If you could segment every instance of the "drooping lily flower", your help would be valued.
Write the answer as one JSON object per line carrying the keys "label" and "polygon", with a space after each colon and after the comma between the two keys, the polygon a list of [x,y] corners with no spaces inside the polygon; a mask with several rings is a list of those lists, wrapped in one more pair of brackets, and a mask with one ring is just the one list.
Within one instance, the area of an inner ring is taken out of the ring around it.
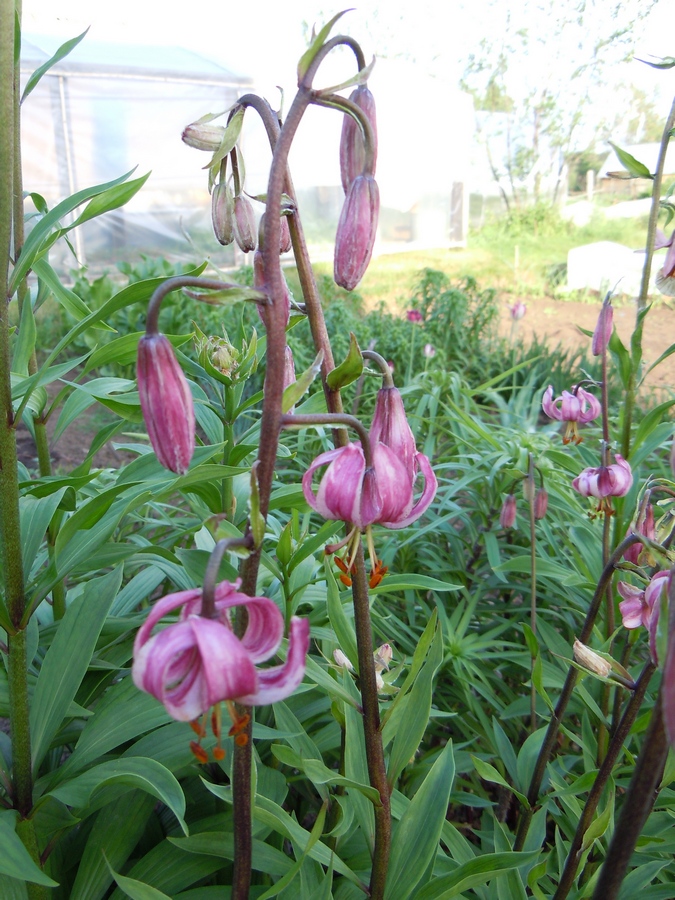
{"label": "drooping lily flower", "polygon": [[628,629],[632,629],[642,626],[646,627],[649,631],[650,652],[654,662],[658,663],[656,643],[656,636],[662,591],[667,587],[670,574],[667,570],[655,574],[645,589],[641,589],[625,582],[619,582],[616,587],[620,595],[624,598],[619,604],[623,626]]}
{"label": "drooping lily flower", "polygon": [[585,469],[572,481],[572,487],[584,497],[597,497],[600,501],[597,512],[613,513],[611,502],[608,498],[612,496],[625,496],[632,486],[633,480],[632,472],[629,463],[620,455],[615,453],[616,463],[611,465]]}
{"label": "drooping lily flower", "polygon": [[188,468],[195,448],[195,422],[193,402],[191,392],[170,342],[162,333],[145,334],[139,341],[137,360],[137,377],[141,408],[152,446],[161,465],[178,474],[184,474]]}
{"label": "drooping lily flower", "polygon": [[669,248],[662,267],[656,274],[655,279],[657,287],[661,292],[670,296],[675,296],[675,230],[668,239],[660,229],[657,229],[654,250]]}
{"label": "drooping lily flower", "polygon": [[580,443],[582,439],[578,431],[578,423],[586,424],[594,420],[601,412],[601,404],[594,395],[579,387],[573,388],[573,392],[563,391],[562,396],[553,401],[553,388],[550,384],[543,395],[542,406],[543,410],[549,418],[567,422],[567,427],[563,439],[563,443],[567,444],[571,442]]}
{"label": "drooping lily flower", "polygon": [[[260,670],[256,665],[275,655],[283,635],[283,616],[273,601],[264,597],[250,597],[239,592],[237,583],[221,582],[215,588],[215,618],[201,617],[202,591],[197,589],[171,594],[156,602],[135,638],[132,677],[137,687],[157,698],[172,717],[180,721],[193,721],[221,701],[235,701],[245,705],[266,705],[288,697],[302,681],[309,642],[309,622],[296,616],[291,619],[288,653],[285,664]],[[241,639],[235,635],[230,624],[229,613],[232,608],[243,605],[248,609],[248,625]],[[153,635],[152,630],[163,617],[177,609],[181,610],[179,620]]]}

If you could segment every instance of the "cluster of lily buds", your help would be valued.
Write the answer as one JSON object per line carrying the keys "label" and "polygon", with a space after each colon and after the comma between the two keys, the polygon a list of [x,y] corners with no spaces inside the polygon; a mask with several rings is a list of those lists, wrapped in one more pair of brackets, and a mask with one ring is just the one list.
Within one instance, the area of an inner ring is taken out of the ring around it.
{"label": "cluster of lily buds", "polygon": [[590,467],[583,470],[572,482],[572,487],[584,497],[594,497],[600,500],[598,511],[612,514],[613,510],[609,496],[621,497],[627,494],[633,484],[633,477],[630,465],[620,454],[615,454],[616,462],[608,466]]}
{"label": "cluster of lily buds", "polygon": [[139,340],[137,362],[138,385],[141,408],[152,446],[161,465],[178,474],[184,474],[188,469],[195,447],[195,419],[192,395],[171,343],[165,336],[159,333],[145,335]]}
{"label": "cluster of lily buds", "polygon": [[566,422],[567,426],[562,442],[566,444],[571,442],[580,443],[582,439],[578,430],[578,424],[587,424],[599,416],[601,412],[601,405],[595,396],[580,387],[574,386],[571,393],[563,390],[562,396],[553,400],[553,387],[549,385],[543,396],[542,407],[545,414],[550,418]]}
{"label": "cluster of lily buds", "polygon": [[605,351],[610,341],[613,329],[613,307],[610,300],[610,295],[608,294],[603,303],[593,335],[591,348],[593,356],[601,356]]}
{"label": "cluster of lily buds", "polygon": [[[303,477],[303,492],[308,504],[325,518],[347,521],[362,530],[376,523],[392,529],[400,529],[417,520],[429,506],[436,492],[437,480],[428,458],[418,451],[405,412],[400,394],[395,387],[386,387],[379,390],[370,436],[373,464],[368,468],[360,441],[321,454],[315,459]],[[313,474],[323,466],[328,466],[315,493],[312,486]],[[421,496],[415,501],[414,488],[419,471],[424,477],[424,486]]]}
{"label": "cluster of lily buds", "polygon": [[[345,113],[340,144],[340,165],[342,185],[346,195],[352,183],[358,176],[364,173],[365,165],[365,143],[362,131],[359,125],[351,115]],[[370,174],[374,175],[377,155],[377,132],[375,100],[371,92],[366,85],[359,85],[352,93],[349,99],[361,109],[367,118],[371,126],[373,139],[373,166]]]}
{"label": "cluster of lily buds", "polygon": [[656,639],[662,592],[668,586],[670,575],[669,571],[662,571],[653,576],[646,588],[639,588],[625,582],[619,582],[616,588],[623,599],[619,604],[623,626],[628,629],[633,629],[642,626],[649,630],[650,653],[654,662],[658,662]]}
{"label": "cluster of lily buds", "polygon": [[662,268],[656,274],[655,279],[658,289],[663,293],[670,296],[675,296],[675,230],[668,239],[660,229],[657,229],[654,250],[666,248],[668,249]]}
{"label": "cluster of lily buds", "polygon": [[[283,636],[283,616],[274,602],[266,597],[250,597],[238,591],[240,581],[234,583],[222,582],[215,589],[215,619],[202,616],[202,591],[197,589],[171,594],[156,602],[135,638],[132,677],[137,687],[157,698],[173,718],[180,721],[192,721],[222,701],[235,701],[245,705],[267,705],[283,699],[291,694],[302,680],[309,643],[309,621],[296,617],[291,618],[287,660],[282,665],[259,669],[258,665],[276,654]],[[246,630],[240,638],[235,635],[230,622],[230,611],[237,606],[245,606],[249,615]],[[153,635],[152,631],[162,618],[180,609],[179,620]]]}

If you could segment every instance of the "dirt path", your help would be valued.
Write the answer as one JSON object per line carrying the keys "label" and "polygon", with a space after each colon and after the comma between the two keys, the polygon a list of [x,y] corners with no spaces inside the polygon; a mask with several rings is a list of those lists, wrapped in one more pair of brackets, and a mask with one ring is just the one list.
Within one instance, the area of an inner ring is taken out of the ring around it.
{"label": "dirt path", "polygon": [[[517,328],[526,341],[534,335],[554,346],[560,343],[567,348],[590,347],[590,339],[579,331],[579,326],[592,331],[597,321],[600,304],[555,300],[548,298],[529,299],[524,300],[527,308],[526,314],[518,323]],[[643,333],[643,359],[646,370],[675,340],[675,308],[668,307],[664,301],[657,301],[647,315]],[[648,375],[645,382],[647,386],[672,392],[675,388],[675,353]],[[635,305],[625,305],[614,308],[614,320],[618,333],[624,344],[628,346],[635,322]],[[509,309],[505,303],[501,325],[503,333],[508,333],[511,326]]]}

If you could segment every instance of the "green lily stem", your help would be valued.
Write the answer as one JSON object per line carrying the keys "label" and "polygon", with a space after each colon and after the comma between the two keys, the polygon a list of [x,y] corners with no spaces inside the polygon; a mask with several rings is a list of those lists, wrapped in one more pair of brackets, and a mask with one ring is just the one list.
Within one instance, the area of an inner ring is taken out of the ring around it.
{"label": "green lily stem", "polygon": [[644,667],[637,681],[635,688],[622,717],[615,731],[578,823],[561,878],[553,900],[565,900],[573,884],[580,858],[584,836],[593,818],[602,794],[610,776],[615,763],[640,709],[649,684],[656,667],[650,660]]}
{"label": "green lily stem", "polygon": [[[532,454],[530,454],[528,479],[530,496],[529,497],[529,514],[531,557],[531,592],[530,615],[530,627],[536,637],[537,621],[537,582],[536,559],[535,491],[534,464]],[[531,661],[531,681],[530,704],[531,719],[530,723],[531,733],[535,731],[537,727],[536,700],[536,690],[534,682],[534,669],[536,657],[532,656]]]}
{"label": "green lily stem", "polygon": [[382,806],[375,806],[375,840],[369,892],[370,900],[383,900],[385,887],[391,842],[391,824],[390,793],[387,777],[380,727],[379,705],[377,689],[366,571],[362,542],[359,541],[352,580],[352,588],[354,608],[354,621],[357,643],[367,765],[370,784],[379,791]]}
{"label": "green lily stem", "polygon": [[[548,762],[553,750],[564,714],[578,677],[578,670],[571,665],[537,758],[527,794],[529,807],[522,812],[513,849],[522,851],[539,797],[539,793]],[[615,566],[629,547],[638,542],[642,542],[640,537],[631,533],[620,543],[610,557],[602,573],[592,599],[579,639],[583,643],[588,643],[607,585],[612,577]]]}

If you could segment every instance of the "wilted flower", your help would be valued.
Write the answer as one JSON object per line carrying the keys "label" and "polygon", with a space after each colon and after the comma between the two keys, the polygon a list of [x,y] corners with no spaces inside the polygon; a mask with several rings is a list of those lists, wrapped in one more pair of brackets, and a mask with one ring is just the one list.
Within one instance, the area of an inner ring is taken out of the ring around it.
{"label": "wilted flower", "polygon": [[[625,535],[627,536],[632,533],[640,534],[653,542],[656,538],[655,524],[653,508],[651,503],[647,503],[644,509],[639,515],[637,521],[630,526]],[[636,565],[644,548],[641,543],[636,542],[629,547],[624,554],[624,559]]]}
{"label": "wilted flower", "polygon": [[217,126],[206,123],[195,122],[189,125],[183,130],[182,137],[183,142],[193,148],[214,153],[221,145],[225,131],[224,126]]}
{"label": "wilted flower", "polygon": [[433,358],[436,354],[436,350],[434,346],[429,343],[425,343],[423,350],[424,356],[428,359]]}
{"label": "wilted flower", "polygon": [[234,239],[234,199],[231,190],[226,182],[220,182],[214,186],[211,197],[212,203],[212,222],[215,236],[221,245],[229,245]]}
{"label": "wilted flower", "polygon": [[[250,597],[239,592],[237,583],[221,582],[215,588],[215,618],[202,617],[202,591],[197,589],[171,594],[155,603],[135,639],[132,677],[137,687],[157,698],[172,717],[180,721],[192,721],[220,702],[233,700],[244,705],[266,705],[288,697],[302,681],[309,642],[309,620],[295,617],[291,619],[287,659],[283,665],[260,669],[255,666],[276,654],[283,635],[283,616],[273,601],[264,597]],[[248,624],[241,638],[234,636],[229,617],[230,609],[244,605],[248,613]],[[152,629],[163,617],[180,608],[180,619],[152,636]]]}
{"label": "wilted flower", "polygon": [[516,499],[513,494],[509,494],[504,500],[500,514],[499,521],[501,528],[509,529],[514,526],[516,518]]}
{"label": "wilted flower", "polygon": [[607,347],[611,338],[613,327],[613,309],[609,293],[603,303],[593,335],[592,340],[592,355],[599,356],[603,354]]}
{"label": "wilted flower", "polygon": [[653,661],[658,663],[656,645],[656,634],[660,609],[660,602],[663,589],[667,587],[670,575],[669,571],[663,571],[654,575],[645,589],[641,589],[625,582],[618,582],[617,587],[618,592],[624,599],[619,604],[623,626],[628,629],[633,629],[642,625],[649,629],[650,651]]}
{"label": "wilted flower", "polygon": [[374,654],[376,672],[386,670],[388,670],[393,656],[393,651],[391,645],[388,643],[384,643],[378,647]]}
{"label": "wilted flower", "polygon": [[573,392],[563,391],[562,396],[553,401],[553,387],[549,385],[543,396],[542,407],[545,414],[551,418],[568,423],[562,442],[566,444],[571,442],[580,443],[582,439],[578,431],[577,423],[586,424],[595,419],[601,412],[601,405],[595,396],[579,387],[574,387]]}
{"label": "wilted flower", "polygon": [[575,639],[573,647],[573,653],[576,661],[593,673],[604,677],[608,677],[612,671],[612,667],[610,663],[597,653],[577,639]]}
{"label": "wilted flower", "polygon": [[159,333],[143,335],[138,344],[137,367],[138,388],[141,408],[152,446],[161,465],[178,474],[184,474],[188,468],[195,448],[195,420],[192,396],[183,372],[176,358],[172,345],[166,337]]}
{"label": "wilted flower", "polygon": [[256,246],[256,219],[254,210],[252,205],[248,198],[243,194],[239,194],[234,199],[234,239],[241,250],[245,253],[255,250]]}
{"label": "wilted flower", "polygon": [[[355,178],[364,173],[365,159],[365,142],[360,126],[350,114],[346,113],[344,117],[340,145],[340,165],[342,185],[346,195]],[[374,155],[372,171],[367,174],[374,175],[377,155],[377,140],[376,111],[374,97],[366,85],[359,85],[352,93],[349,99],[359,107],[365,114],[371,126],[374,140]]]}
{"label": "wilted flower", "polygon": [[675,296],[675,230],[668,240],[664,233],[659,229],[657,229],[654,249],[669,248],[662,267],[656,274],[655,278],[656,284],[661,292],[670,296]]}
{"label": "wilted flower", "polygon": [[417,324],[422,323],[424,319],[422,314],[419,310],[415,309],[409,309],[406,314],[407,320],[410,322]]}
{"label": "wilted flower", "polygon": [[526,312],[526,304],[521,301],[518,301],[509,307],[510,314],[513,321],[518,321],[523,318]]}
{"label": "wilted flower", "polygon": [[538,520],[542,519],[546,516],[548,504],[548,493],[544,488],[540,488],[535,495],[534,504],[534,518]]}
{"label": "wilted flower", "polygon": [[369,175],[359,175],[350,186],[340,216],[337,229],[334,257],[334,278],[337,284],[349,291],[353,290],[361,280],[371,259],[377,231],[379,208],[379,190],[375,179]]}
{"label": "wilted flower", "polygon": [[572,487],[583,496],[587,497],[592,496],[601,500],[597,511],[611,514],[613,510],[611,503],[607,498],[614,496],[622,497],[629,491],[633,481],[632,471],[627,461],[621,455],[616,454],[616,463],[611,465],[585,469],[572,481]]}

